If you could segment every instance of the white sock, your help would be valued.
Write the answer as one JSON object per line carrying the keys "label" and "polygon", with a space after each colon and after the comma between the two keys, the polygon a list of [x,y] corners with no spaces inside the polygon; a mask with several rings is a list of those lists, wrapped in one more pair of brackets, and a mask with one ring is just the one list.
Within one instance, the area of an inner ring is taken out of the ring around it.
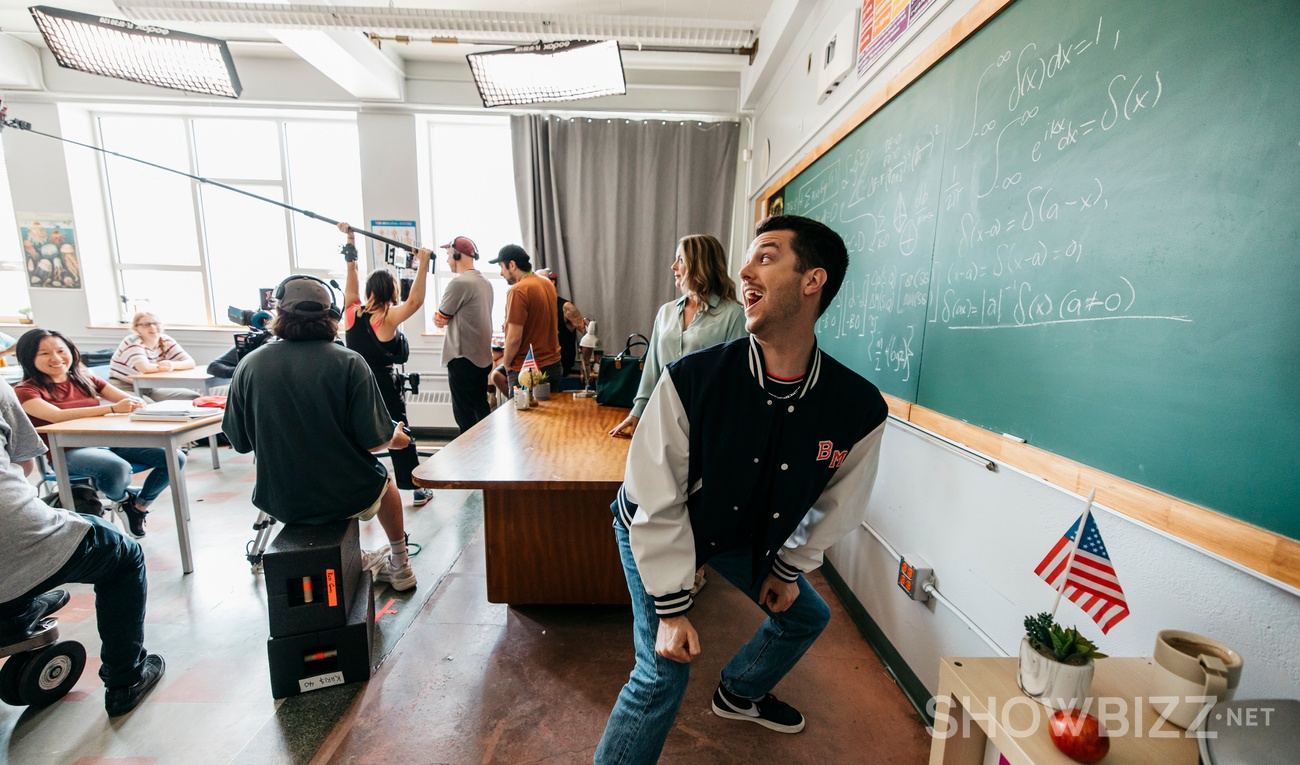
{"label": "white sock", "polygon": [[394,568],[399,569],[406,567],[408,564],[407,544],[404,536],[396,540],[389,540],[390,552],[390,559]]}

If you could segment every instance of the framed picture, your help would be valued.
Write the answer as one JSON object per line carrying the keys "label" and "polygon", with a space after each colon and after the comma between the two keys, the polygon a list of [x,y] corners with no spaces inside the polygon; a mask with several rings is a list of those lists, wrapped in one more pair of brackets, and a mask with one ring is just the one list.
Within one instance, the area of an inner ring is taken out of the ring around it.
{"label": "framed picture", "polygon": [[81,267],[71,214],[48,215],[28,213],[18,213],[17,218],[29,288],[69,289],[82,289]]}

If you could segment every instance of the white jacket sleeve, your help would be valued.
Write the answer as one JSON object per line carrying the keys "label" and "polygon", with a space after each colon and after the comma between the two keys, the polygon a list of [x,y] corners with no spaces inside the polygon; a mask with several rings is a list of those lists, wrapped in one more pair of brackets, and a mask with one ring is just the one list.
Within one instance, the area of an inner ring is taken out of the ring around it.
{"label": "white jacket sleeve", "polygon": [[625,486],[629,500],[639,505],[629,527],[631,548],[646,592],[655,598],[660,616],[677,615],[691,609],[689,591],[693,583],[695,568],[695,543],[686,503],[688,470],[689,422],[669,372],[665,369],[641,419],[630,446],[625,475]]}
{"label": "white jacket sleeve", "polygon": [[822,565],[824,550],[835,543],[865,519],[868,504],[878,469],[880,448],[886,424],[882,423],[853,446],[849,454],[798,527],[785,542],[774,565],[773,573],[785,581],[795,581],[800,573],[807,574]]}

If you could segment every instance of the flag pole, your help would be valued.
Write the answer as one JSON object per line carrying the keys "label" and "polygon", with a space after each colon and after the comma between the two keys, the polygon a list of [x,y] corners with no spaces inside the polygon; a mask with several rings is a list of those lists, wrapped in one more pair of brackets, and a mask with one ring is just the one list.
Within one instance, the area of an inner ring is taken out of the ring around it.
{"label": "flag pole", "polygon": [[1069,574],[1085,529],[1092,505],[1094,501],[1096,492],[1095,486],[1090,492],[1086,505],[1080,520],[1075,539],[1067,559],[1064,571],[1057,589],[1057,595],[1051,613],[1054,622],[1055,616],[1065,587],[1068,582]]}

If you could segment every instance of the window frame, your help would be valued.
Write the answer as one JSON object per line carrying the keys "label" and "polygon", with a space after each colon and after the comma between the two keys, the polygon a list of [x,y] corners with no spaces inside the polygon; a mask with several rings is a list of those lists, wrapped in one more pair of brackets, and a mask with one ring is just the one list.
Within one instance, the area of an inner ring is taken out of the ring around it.
{"label": "window frame", "polygon": [[[213,186],[213,190],[225,186],[256,192],[256,187],[279,189],[286,205],[294,205],[287,124],[292,123],[346,123],[359,131],[356,112],[352,110],[289,112],[233,110],[135,110],[103,108],[90,111],[95,143],[106,151],[102,119],[107,118],[126,119],[171,118],[183,121],[188,167],[174,169],[190,176],[206,178],[207,183],[189,178],[190,202],[193,208],[198,263],[191,265],[124,263],[114,212],[112,181],[109,173],[108,154],[100,153],[97,160],[102,184],[101,191],[114,302],[118,322],[129,322],[131,316],[126,294],[124,274],[131,271],[198,273],[202,284],[205,324],[181,324],[176,326],[227,329],[236,326],[215,303],[214,275],[209,249],[202,186]],[[279,180],[256,179],[200,175],[194,122],[198,120],[217,120],[274,122],[279,151]],[[292,216],[297,213],[272,200],[282,208],[287,250],[282,272],[317,276],[325,281],[342,278],[344,270],[305,266],[298,263],[297,230]],[[220,193],[237,193],[224,188]]]}
{"label": "window frame", "polygon": [[[443,286],[438,276],[449,273],[445,264],[445,252],[437,247],[444,241],[436,241],[434,222],[437,203],[434,179],[444,176],[434,166],[435,147],[434,130],[440,126],[478,126],[505,127],[509,135],[511,131],[510,114],[473,114],[444,112],[421,115],[419,133],[423,155],[419,168],[422,203],[419,218],[420,229],[428,233],[422,236],[433,243],[425,245],[433,250],[433,258],[439,265],[429,277],[423,326],[425,334],[442,335],[446,332],[433,324],[433,314],[441,303]],[[477,269],[493,288],[500,301],[494,300],[494,314],[500,312],[504,318],[504,300],[508,287],[498,267],[487,263],[496,254],[481,251]],[[518,203],[513,208],[522,238],[524,225],[518,219]],[[493,327],[493,334],[501,332],[503,327]],[[507,145],[510,154],[513,168],[513,149]],[[468,235],[463,232],[454,232],[451,236]]]}

